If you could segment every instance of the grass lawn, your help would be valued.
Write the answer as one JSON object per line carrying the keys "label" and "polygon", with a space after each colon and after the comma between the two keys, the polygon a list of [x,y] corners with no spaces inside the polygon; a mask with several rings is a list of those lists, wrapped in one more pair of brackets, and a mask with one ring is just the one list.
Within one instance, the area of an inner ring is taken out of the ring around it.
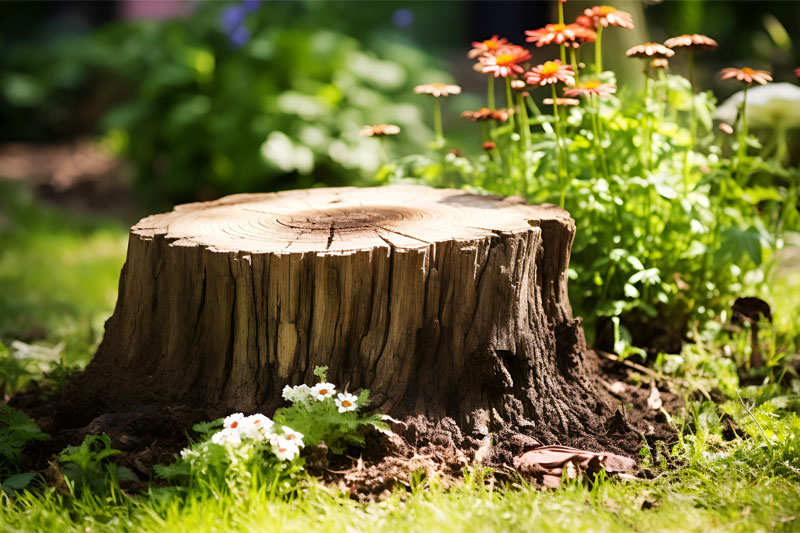
{"label": "grass lawn", "polygon": [[[746,334],[719,334],[685,348],[681,355],[661,358],[656,366],[688,401],[686,411],[672,416],[680,431],[680,439],[671,449],[672,461],[667,467],[658,449],[643,449],[642,455],[656,477],[637,481],[604,478],[565,482],[561,489],[544,491],[521,482],[508,485],[493,483],[490,471],[470,470],[461,486],[445,492],[435,479],[420,478],[412,487],[400,487],[385,501],[363,504],[350,499],[349,495],[302,476],[292,495],[277,499],[257,475],[239,490],[218,492],[200,484],[184,488],[154,488],[142,494],[124,494],[112,479],[105,479],[106,492],[75,492],[46,485],[40,477],[13,497],[2,495],[0,530],[7,531],[476,531],[796,531],[800,529],[800,383],[789,367],[797,347],[797,272],[782,270],[770,290],[776,319],[774,326],[762,328],[768,365],[757,385],[739,386],[735,362],[746,358]],[[86,361],[103,331],[101,325],[113,308],[119,272],[125,255],[126,227],[117,221],[82,218],[38,205],[23,189],[0,182],[0,338],[6,343],[23,335],[47,347],[63,341],[67,362]],[[721,391],[713,404],[702,393],[715,389]],[[731,357],[721,357],[727,344]]]}

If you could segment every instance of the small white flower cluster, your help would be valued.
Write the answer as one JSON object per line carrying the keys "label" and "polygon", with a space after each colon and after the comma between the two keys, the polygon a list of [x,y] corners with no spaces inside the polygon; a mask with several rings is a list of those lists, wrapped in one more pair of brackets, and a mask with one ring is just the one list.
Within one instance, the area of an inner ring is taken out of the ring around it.
{"label": "small white flower cluster", "polygon": [[274,422],[263,414],[256,414],[246,417],[241,413],[234,413],[224,419],[223,429],[212,436],[211,440],[214,444],[223,445],[239,446],[243,441],[250,441],[255,442],[268,441],[274,454],[281,460],[293,460],[299,455],[299,451],[303,446],[303,435],[286,426],[282,426],[280,430],[276,430]]}
{"label": "small white flower cluster", "polygon": [[327,382],[321,382],[309,388],[306,384],[295,386],[285,386],[282,393],[284,399],[295,404],[310,405],[312,401],[322,401],[328,398],[335,398],[335,403],[340,413],[351,411],[355,411],[358,407],[358,398],[354,395],[347,392],[336,394],[336,388],[334,384]]}

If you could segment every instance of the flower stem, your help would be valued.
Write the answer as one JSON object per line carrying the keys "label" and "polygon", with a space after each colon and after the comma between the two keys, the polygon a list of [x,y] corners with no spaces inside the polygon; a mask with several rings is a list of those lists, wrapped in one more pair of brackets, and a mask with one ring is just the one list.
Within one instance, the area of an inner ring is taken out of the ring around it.
{"label": "flower stem", "polygon": [[694,79],[694,53],[690,50],[688,56],[688,71],[691,90],[690,123],[690,143],[684,155],[683,172],[683,180],[684,194],[688,194],[689,187],[688,182],[690,167],[690,160],[696,141],[696,129],[697,125],[696,118],[695,88]]}
{"label": "flower stem", "polygon": [[553,101],[553,109],[555,125],[556,143],[556,149],[558,165],[558,174],[560,189],[560,194],[559,205],[562,209],[565,207],[566,187],[566,173],[563,149],[561,141],[561,130],[560,119],[557,102],[556,103],[557,95],[555,84],[551,84],[552,97]]}
{"label": "flower stem", "polygon": [[495,108],[495,79],[491,72],[488,76],[487,102],[487,108],[494,110]]}
{"label": "flower stem", "polygon": [[512,97],[511,86],[510,81],[510,77],[505,77],[506,99],[509,116],[509,121],[512,127],[512,131],[516,129],[515,126],[514,109],[514,105]]}
{"label": "flower stem", "polygon": [[603,26],[599,26],[596,31],[595,52],[595,65],[596,75],[599,76],[602,72],[602,40]]}
{"label": "flower stem", "polygon": [[[529,95],[526,99],[530,105],[533,112],[534,116],[541,117],[542,113],[535,101]],[[541,125],[543,130],[547,133],[553,133],[553,129],[552,125],[547,122],[543,122]]]}
{"label": "flower stem", "polygon": [[600,161],[604,177],[608,183],[609,179],[609,176],[605,154],[602,147],[600,139],[599,112],[599,96],[593,96],[591,99],[593,109],[591,112],[594,137],[594,141],[596,153],[596,158]]}
{"label": "flower stem", "polygon": [[740,118],[739,139],[737,152],[736,169],[737,180],[741,180],[743,185],[743,182],[741,172],[741,166],[746,154],[747,120],[746,122],[747,94],[748,88],[747,85],[743,91],[743,99],[740,112]]}
{"label": "flower stem", "polygon": [[[558,4],[558,23],[562,25],[564,24],[564,8],[563,3],[559,1]],[[560,46],[560,56],[562,64],[566,64],[566,58],[565,47],[562,43]]]}
{"label": "flower stem", "polygon": [[442,114],[441,103],[439,98],[434,98],[434,124],[435,140],[437,147],[441,148],[445,145],[445,141],[443,133],[442,118]]}
{"label": "flower stem", "polygon": [[528,152],[530,145],[530,129],[527,108],[522,93],[519,93],[518,98],[518,103],[520,110],[520,116],[522,136],[524,148],[526,153]]}
{"label": "flower stem", "polygon": [[578,79],[578,64],[576,52],[575,48],[570,48],[570,60],[573,70],[574,71],[576,80]]}
{"label": "flower stem", "polygon": [[642,143],[642,163],[644,171],[649,170],[650,154],[650,136],[649,125],[650,119],[648,109],[649,105],[649,77],[645,70],[644,91],[644,105],[643,120]]}
{"label": "flower stem", "polygon": [[528,185],[529,187],[529,168],[530,146],[530,129],[527,108],[522,92],[518,93],[518,103],[520,110],[520,126],[522,134],[523,148],[522,156],[523,174],[524,190],[527,195]]}

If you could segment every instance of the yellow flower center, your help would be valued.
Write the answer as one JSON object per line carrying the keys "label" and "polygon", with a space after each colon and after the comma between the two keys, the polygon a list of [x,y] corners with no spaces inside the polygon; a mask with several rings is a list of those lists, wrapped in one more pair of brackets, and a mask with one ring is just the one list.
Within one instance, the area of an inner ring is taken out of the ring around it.
{"label": "yellow flower center", "polygon": [[590,89],[595,89],[601,85],[601,82],[594,80],[593,81],[589,81],[582,84],[583,88]]}
{"label": "yellow flower center", "polygon": [[499,46],[498,45],[497,41],[493,40],[485,40],[484,42],[483,40],[483,45],[488,49],[492,50],[497,48]]}
{"label": "yellow flower center", "polygon": [[753,68],[745,67],[741,69],[742,72],[747,75],[752,75],[756,72],[752,69]]}
{"label": "yellow flower center", "polygon": [[352,404],[351,402],[347,400],[343,400],[341,403],[342,406],[346,408],[347,408],[353,405]]}
{"label": "yellow flower center", "polygon": [[615,12],[618,10],[614,7],[610,6],[600,6],[598,11],[601,16],[605,16]]}
{"label": "yellow flower center", "polygon": [[553,24],[552,27],[552,31],[556,32],[560,32],[564,30],[566,28],[566,24],[562,24],[558,23],[560,24]]}
{"label": "yellow flower center", "polygon": [[542,76],[551,76],[559,71],[560,65],[552,61],[548,61],[543,65],[542,72]]}
{"label": "yellow flower center", "polygon": [[322,395],[327,395],[329,393],[328,389],[323,388],[318,392]]}
{"label": "yellow flower center", "polygon": [[497,64],[502,66],[514,63],[515,57],[511,54],[503,54],[499,56],[498,56],[496,60]]}

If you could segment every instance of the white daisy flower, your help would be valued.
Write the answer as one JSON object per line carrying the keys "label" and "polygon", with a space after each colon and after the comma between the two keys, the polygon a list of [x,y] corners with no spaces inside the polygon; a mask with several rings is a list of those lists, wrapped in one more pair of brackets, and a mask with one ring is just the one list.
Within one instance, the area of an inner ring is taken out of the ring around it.
{"label": "white daisy flower", "polygon": [[293,441],[287,440],[281,437],[276,438],[271,440],[272,446],[272,450],[278,459],[284,461],[288,460],[290,461],[296,458],[299,454],[299,449]]}
{"label": "white daisy flower", "polygon": [[302,440],[304,436],[302,433],[298,432],[287,426],[282,426],[282,433],[280,437],[281,438],[294,443],[297,447],[303,447],[304,445]]}
{"label": "white daisy flower", "polygon": [[303,403],[311,399],[311,388],[304,384],[296,386],[285,386],[282,392],[282,396],[284,399],[293,403]]}
{"label": "white daisy flower", "polygon": [[242,432],[249,438],[256,440],[262,440],[267,438],[271,435],[274,424],[274,422],[263,414],[258,413],[244,418]]}
{"label": "white daisy flower", "polygon": [[235,413],[228,416],[224,419],[223,427],[226,429],[237,429],[241,430],[240,426],[243,422],[245,418],[242,413]]}
{"label": "white daisy flower", "polygon": [[340,414],[345,412],[357,410],[357,402],[358,398],[354,395],[349,393],[339,393],[335,401],[336,405]]}
{"label": "white daisy flower", "polygon": [[316,384],[311,390],[311,394],[315,399],[320,401],[333,396],[335,393],[335,386],[331,383],[325,382]]}
{"label": "white daisy flower", "polygon": [[215,444],[222,445],[231,444],[237,446],[241,443],[241,432],[234,428],[225,428],[212,436],[212,442]]}

